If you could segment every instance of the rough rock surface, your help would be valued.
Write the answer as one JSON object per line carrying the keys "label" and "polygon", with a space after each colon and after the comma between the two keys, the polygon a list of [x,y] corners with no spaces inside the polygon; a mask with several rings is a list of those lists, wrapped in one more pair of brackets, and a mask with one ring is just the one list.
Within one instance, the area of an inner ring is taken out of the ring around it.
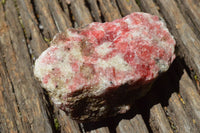
{"label": "rough rock surface", "polygon": [[83,28],[77,29],[69,29],[64,33],[56,35],[49,48],[42,53],[35,63],[34,73],[37,78],[41,81],[41,85],[48,91],[53,102],[61,109],[74,119],[81,121],[95,121],[108,116],[112,116],[118,113],[124,113],[129,110],[134,100],[144,95],[149,89],[151,84],[158,76],[160,74],[168,70],[169,67],[175,57],[174,52],[175,41],[164,24],[157,16],[153,16],[149,14],[136,12],[121,19],[116,20],[112,22],[100,23],[94,22]]}

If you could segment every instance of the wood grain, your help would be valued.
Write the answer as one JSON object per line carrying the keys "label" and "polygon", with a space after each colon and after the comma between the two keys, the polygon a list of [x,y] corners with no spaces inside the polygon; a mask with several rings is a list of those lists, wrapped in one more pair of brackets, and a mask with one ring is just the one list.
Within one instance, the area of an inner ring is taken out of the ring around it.
{"label": "wood grain", "polygon": [[186,113],[181,103],[177,94],[178,93],[173,93],[170,99],[169,100],[169,107],[168,107],[170,114],[171,119],[173,120],[176,126],[176,131],[182,133],[186,133],[190,132],[194,133],[198,131],[197,130],[190,122]]}
{"label": "wood grain", "polygon": [[183,99],[183,102],[186,108],[186,111],[187,113],[190,117],[190,123],[191,123],[196,127],[198,131],[196,132],[200,132],[200,95],[198,93],[196,88],[186,72],[185,70],[184,73],[181,78],[180,83],[180,93]]}
{"label": "wood grain", "polygon": [[64,13],[62,10],[62,9],[59,4],[57,0],[48,0],[47,3],[48,1],[49,8],[52,14],[54,21],[59,32],[65,32],[68,27],[72,27],[72,23],[71,23],[69,15]]}
{"label": "wood grain", "polygon": [[62,110],[57,110],[56,108],[56,113],[57,111],[56,115],[58,119],[59,125],[60,123],[61,133],[81,133],[79,126],[77,122],[69,118]]}
{"label": "wood grain", "polygon": [[[0,45],[1,49],[1,54],[3,55],[6,68],[7,69],[11,85],[16,98],[15,102],[18,107],[15,113],[19,114],[15,115],[20,117],[19,125],[20,131],[29,132],[53,132],[52,127],[50,123],[48,114],[47,113],[47,107],[44,102],[40,94],[40,87],[35,81],[32,74],[31,69],[31,63],[30,58],[26,44],[24,35],[22,29],[18,20],[18,16],[13,1],[7,1],[5,5],[5,9],[10,9],[5,11],[5,17],[7,25],[7,32],[3,32]],[[8,87],[4,89],[9,89]]]}
{"label": "wood grain", "polygon": [[199,40],[200,38],[200,20],[199,22],[200,18],[200,5],[198,0],[176,0],[180,8],[181,12],[186,20],[187,20],[188,24],[190,24],[191,28],[192,28],[193,32],[195,32]]}
{"label": "wood grain", "polygon": [[122,119],[119,123],[116,130],[117,132],[118,133],[133,133],[134,132],[134,128],[133,128],[131,123],[130,120],[124,119]]}
{"label": "wood grain", "polygon": [[162,107],[161,104],[157,104],[153,106],[150,111],[150,124],[151,128],[154,133],[173,133],[173,132],[171,128],[168,120]]}
{"label": "wood grain", "polygon": [[161,17],[161,15],[158,10],[159,10],[159,8],[153,0],[140,0],[140,7],[141,7],[143,11],[150,13],[154,15],[156,15],[160,17]]}
{"label": "wood grain", "polygon": [[103,121],[91,122],[81,123],[80,126],[82,130],[82,132],[91,133],[110,133],[109,126],[108,128],[109,124],[108,126],[109,121],[108,123],[109,120],[103,120],[105,121],[101,120]]}
{"label": "wood grain", "polygon": [[76,21],[80,27],[84,26],[92,22],[93,20],[91,15],[88,9],[85,5],[85,4],[84,0],[74,0],[72,1],[71,2],[71,7],[70,5],[72,12],[73,16],[74,16]]}
{"label": "wood grain", "polygon": [[[0,56],[0,114],[1,112],[0,119],[0,124],[1,124],[0,128],[0,132],[13,132],[17,133],[19,131],[25,131],[22,127],[22,123],[18,107],[18,103],[17,103],[15,95],[13,91],[13,87],[9,78],[9,76],[7,72],[5,64],[3,59],[3,55],[1,53]],[[0,17],[1,20],[0,25],[2,24],[4,18],[1,16],[4,16],[4,14],[1,14]],[[4,34],[4,35],[0,37],[1,40],[6,39],[3,37],[8,36]],[[0,9],[2,12],[2,7],[0,4]]]}
{"label": "wood grain", "polygon": [[30,56],[32,56],[33,60],[39,57],[39,56],[48,46],[43,39],[43,37],[40,31],[39,27],[39,23],[34,13],[32,4],[27,0],[17,0],[17,6],[18,6],[21,19],[21,27],[23,24],[24,30],[23,28],[26,39],[25,37],[26,40],[25,40],[29,45],[32,52]]}
{"label": "wood grain", "polygon": [[117,133],[140,133],[140,132],[143,133],[148,133],[148,130],[141,115],[140,114],[136,114],[134,117],[129,120],[130,119],[122,119],[119,123],[117,127]]}
{"label": "wood grain", "polygon": [[[166,1],[158,0],[124,0],[46,0],[42,1],[38,0],[6,0],[0,2],[0,114],[0,132],[31,132],[45,132],[78,133],[85,132],[89,133],[142,132],[188,132],[195,133],[200,132],[200,103],[200,97],[197,89],[188,75],[194,72],[198,77],[200,70],[199,54],[200,46],[200,25],[199,21],[200,17],[199,13],[200,11],[198,0],[170,0]],[[77,27],[84,26],[94,21],[101,22],[112,21],[136,11],[144,11],[161,17],[166,23],[169,30],[174,36],[177,42],[177,56],[181,56],[185,61],[187,66],[181,65],[173,65],[170,69],[170,74],[164,74],[162,80],[158,80],[161,85],[153,90],[144,98],[138,101],[136,105],[138,109],[134,114],[127,114],[109,119],[104,123],[79,124],[75,121],[71,119],[62,111],[52,105],[48,95],[44,92],[39,83],[35,80],[32,69],[36,58],[47,48],[51,40],[56,33],[65,31],[68,27]]]}
{"label": "wood grain", "polygon": [[[1,112],[0,119],[0,124],[1,124],[0,128],[0,132],[18,132],[20,129],[21,131],[23,130],[22,126],[22,122],[21,120],[19,111],[18,106],[15,95],[13,91],[13,87],[9,78],[9,76],[7,72],[6,67],[4,60],[4,55],[0,52],[0,114]],[[0,18],[0,44],[4,43],[8,43],[10,42],[7,24],[6,25],[5,14],[3,8],[3,7],[0,3],[0,13],[1,11]],[[1,52],[2,50],[2,48],[0,48],[0,50]]]}
{"label": "wood grain", "polygon": [[[41,34],[39,28],[37,24],[37,19],[35,19],[35,17],[31,9],[32,6],[31,5],[28,1],[23,1],[19,0],[17,2],[19,9],[20,14],[22,18],[21,26],[19,24],[20,29],[21,27],[23,25],[26,36],[23,40],[26,48],[28,44],[25,44],[25,42],[29,43],[32,51],[33,51],[32,55],[29,55],[32,53],[26,53],[28,57],[33,55],[34,58],[36,58],[40,55],[42,51],[48,47],[47,44],[48,43],[45,43]],[[62,126],[62,131],[66,132],[75,131],[79,132],[79,128],[75,128],[78,124],[75,122],[71,120],[65,115],[62,113],[58,113],[57,117],[59,122],[64,125],[76,125],[76,126],[68,126],[67,128],[63,128],[66,126]],[[36,82],[37,88],[39,89],[39,92],[37,89],[34,91],[38,91],[40,94],[41,92],[43,96],[44,95],[40,86],[38,82]],[[48,111],[48,115],[51,115],[51,120],[54,115],[55,114],[50,114]],[[32,61],[28,60],[25,61],[28,62],[30,61],[30,63],[34,61],[31,57]],[[31,66],[29,72],[29,73],[32,72],[32,65]],[[23,30],[19,33],[23,34]],[[36,100],[40,100],[39,96]],[[30,32],[29,35],[26,31]],[[49,102],[45,102],[45,103],[50,104]],[[33,79],[34,75],[33,77],[32,73],[31,74]],[[43,110],[46,111],[44,110],[49,111],[48,109]],[[21,63],[22,65],[25,63]],[[30,104],[30,106],[34,106],[32,105]],[[52,123],[54,121],[51,121],[51,122]],[[28,48],[27,51],[29,51]],[[26,12],[23,11],[25,10]],[[24,53],[26,52],[21,52]],[[22,71],[24,70],[19,70]],[[26,72],[28,71],[23,71]],[[52,105],[47,105],[50,106]],[[48,120],[47,117],[46,119]],[[54,128],[56,127],[51,127]],[[25,65],[24,67],[26,67]],[[34,118],[34,115],[33,116]],[[41,118],[42,120],[42,117]]]}
{"label": "wood grain", "polygon": [[147,130],[146,124],[145,124],[141,114],[137,114],[135,117],[130,120],[131,123],[133,127],[134,131],[135,132],[141,133],[139,132],[144,133],[149,133],[148,128]]}
{"label": "wood grain", "polygon": [[101,17],[101,13],[97,3],[97,0],[87,0],[87,2],[88,2],[91,9],[91,13],[93,17],[96,22],[102,22]]}
{"label": "wood grain", "polygon": [[100,128],[89,131],[85,132],[88,133],[110,133],[109,128],[107,127],[100,127]]}
{"label": "wood grain", "polygon": [[125,0],[117,0],[117,2],[119,6],[121,12],[123,16],[125,16],[133,12],[137,12],[141,11],[138,5],[136,4],[135,0],[127,0],[129,1]]}
{"label": "wood grain", "polygon": [[59,0],[59,3],[62,9],[67,17],[68,18],[70,18],[70,22],[72,23],[72,26],[74,22],[72,20],[70,16],[70,13],[68,3],[66,0]]}
{"label": "wood grain", "polygon": [[162,13],[167,22],[169,23],[171,31],[175,37],[179,48],[179,54],[183,56],[188,66],[190,66],[195,72],[199,77],[200,74],[200,64],[199,60],[200,56],[199,50],[200,52],[200,42],[190,27],[187,23],[177,6],[177,3],[173,0],[161,1],[163,0],[156,0],[156,1],[160,7],[160,10]]}
{"label": "wood grain", "polygon": [[41,26],[43,26],[44,27],[43,32],[42,32],[45,37],[49,39],[52,39],[54,35],[58,32],[58,30],[56,26],[56,24],[54,20],[50,10],[48,4],[46,0],[33,0],[33,3],[35,7],[34,10],[35,8],[36,17],[38,17],[38,19],[40,22]]}
{"label": "wood grain", "polygon": [[121,15],[118,8],[116,7],[116,3],[114,3],[110,0],[98,0],[100,7],[101,11],[105,21],[109,21],[109,22],[114,20],[117,19],[121,18]]}

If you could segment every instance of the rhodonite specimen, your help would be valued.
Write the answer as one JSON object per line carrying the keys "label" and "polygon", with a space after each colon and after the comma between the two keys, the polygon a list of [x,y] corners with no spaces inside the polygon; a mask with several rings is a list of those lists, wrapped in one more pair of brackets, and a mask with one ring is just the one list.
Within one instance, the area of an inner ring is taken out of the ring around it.
{"label": "rhodonite specimen", "polygon": [[35,76],[41,81],[41,85],[48,91],[53,102],[55,104],[61,109],[65,111],[72,118],[81,121],[95,121],[108,116],[112,116],[120,113],[124,113],[129,110],[135,100],[146,94],[154,80],[162,73],[167,71],[175,57],[174,52],[175,41],[163,22],[156,16],[145,13],[135,12],[121,19],[116,20],[112,22],[100,23],[95,22],[90,24],[85,27],[76,29],[69,29],[64,33],[60,33],[55,36],[49,48],[42,53],[35,63],[34,72]]}

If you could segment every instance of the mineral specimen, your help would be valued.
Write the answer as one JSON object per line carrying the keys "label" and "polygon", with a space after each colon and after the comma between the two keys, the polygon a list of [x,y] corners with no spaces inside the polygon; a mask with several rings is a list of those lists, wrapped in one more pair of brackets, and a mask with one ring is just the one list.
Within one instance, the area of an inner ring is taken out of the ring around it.
{"label": "mineral specimen", "polygon": [[135,12],[121,19],[116,20],[112,22],[100,23],[94,22],[85,27],[76,29],[69,29],[64,33],[60,33],[54,37],[50,47],[42,53],[35,63],[34,73],[37,78],[41,81],[41,85],[48,91],[53,102],[61,109],[74,119],[81,121],[95,121],[108,116],[112,116],[120,113],[124,113],[129,110],[134,100],[139,98],[144,95],[149,89],[151,84],[158,76],[160,74],[168,70],[169,67],[175,57],[174,52],[175,41],[163,22],[156,16],[145,13]]}

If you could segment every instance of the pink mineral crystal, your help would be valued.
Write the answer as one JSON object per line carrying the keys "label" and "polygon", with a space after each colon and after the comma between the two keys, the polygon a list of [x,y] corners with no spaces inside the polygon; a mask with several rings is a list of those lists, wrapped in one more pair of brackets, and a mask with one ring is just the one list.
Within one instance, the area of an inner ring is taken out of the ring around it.
{"label": "pink mineral crystal", "polygon": [[74,119],[82,121],[93,121],[120,113],[125,113],[130,107],[135,99],[137,99],[145,94],[149,89],[149,87],[158,76],[160,74],[168,70],[169,67],[175,57],[174,53],[175,41],[163,22],[159,20],[158,16],[153,16],[149,14],[136,12],[125,17],[111,22],[102,23],[94,22],[83,28],[73,29],[68,29],[65,33],[61,33],[55,36],[49,48],[42,53],[35,63],[34,73],[37,78],[41,81],[41,85],[48,91],[52,100],[59,108],[63,110]]}

